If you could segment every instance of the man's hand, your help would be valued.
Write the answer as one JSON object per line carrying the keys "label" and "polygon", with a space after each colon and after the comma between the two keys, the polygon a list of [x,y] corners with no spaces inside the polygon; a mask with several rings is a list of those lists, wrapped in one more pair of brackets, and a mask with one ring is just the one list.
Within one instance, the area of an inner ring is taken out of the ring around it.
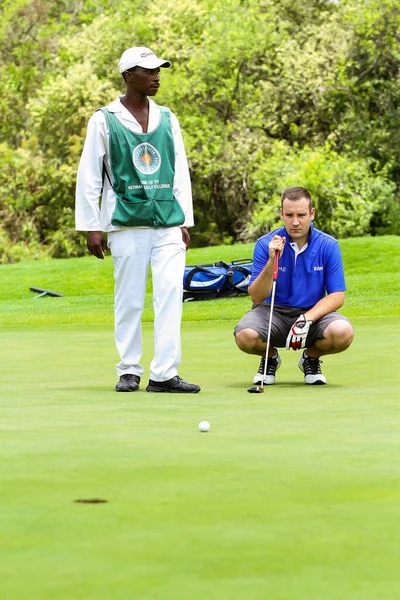
{"label": "man's hand", "polygon": [[182,237],[182,239],[186,246],[186,250],[188,248],[190,241],[190,237],[188,229],[185,227],[181,227]]}
{"label": "man's hand", "polygon": [[311,320],[307,320],[304,314],[301,314],[297,319],[292,325],[288,336],[286,342],[286,350],[292,349],[297,350],[305,348],[306,344],[306,339],[312,322]]}
{"label": "man's hand", "polygon": [[275,235],[269,244],[269,256],[271,260],[274,260],[275,256],[275,252],[278,251],[279,253],[279,257],[281,257],[285,246],[286,241],[286,237],[282,237],[277,235]]}
{"label": "man's hand", "polygon": [[107,251],[107,245],[105,237],[101,231],[88,231],[87,234],[87,246],[91,254],[100,259],[104,259],[104,255]]}

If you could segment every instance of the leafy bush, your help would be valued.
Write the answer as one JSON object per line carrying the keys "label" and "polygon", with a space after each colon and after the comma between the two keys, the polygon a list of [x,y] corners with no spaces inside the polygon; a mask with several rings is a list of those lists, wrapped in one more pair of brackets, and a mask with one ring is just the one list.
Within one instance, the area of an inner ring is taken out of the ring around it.
{"label": "leafy bush", "polygon": [[400,6],[396,0],[349,0],[337,2],[330,0],[223,0],[154,0],[143,5],[126,0],[3,0],[0,9],[0,204],[2,260],[14,260],[32,251],[32,255],[75,256],[85,251],[81,236],[74,232],[74,192],[76,171],[83,144],[87,120],[94,110],[112,100],[124,87],[117,66],[119,55],[129,46],[145,44],[173,63],[173,69],[163,71],[157,102],[171,107],[181,122],[192,178],[196,223],[192,236],[194,245],[215,244],[254,237],[277,222],[277,200],[283,188],[294,183],[308,186],[315,197],[318,226],[338,236],[399,233],[399,200],[394,200],[394,191],[400,187],[400,132],[398,114],[400,99],[400,67],[398,45]]}
{"label": "leafy bush", "polygon": [[306,147],[296,151],[283,142],[277,142],[268,154],[260,155],[249,179],[249,192],[256,200],[252,215],[241,236],[244,241],[250,241],[279,225],[280,194],[287,188],[293,186],[302,186],[310,191],[316,211],[315,224],[324,231],[338,238],[342,238],[366,235],[370,234],[373,221],[379,214],[381,222],[385,222],[392,209],[394,200],[395,184],[389,180],[384,172],[374,173],[371,161],[350,157],[333,151],[328,145],[313,149]]}

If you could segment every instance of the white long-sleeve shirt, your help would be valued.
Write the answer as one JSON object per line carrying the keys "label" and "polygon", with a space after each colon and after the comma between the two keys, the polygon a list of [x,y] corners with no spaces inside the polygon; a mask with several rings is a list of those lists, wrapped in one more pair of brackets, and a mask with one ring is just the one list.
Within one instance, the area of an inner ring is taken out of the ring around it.
{"label": "white long-sleeve shirt", "polygon": [[[109,158],[109,131],[105,116],[102,111],[98,111],[89,119],[85,142],[78,169],[76,191],[76,209],[75,213],[76,229],[82,231],[99,231],[110,232],[121,228],[112,225],[111,220],[117,200],[109,180],[103,169],[111,176],[111,170]],[[182,135],[177,117],[171,112],[171,126],[175,149],[175,172],[173,186],[174,196],[181,206],[185,215],[185,221],[182,226],[189,227],[193,226],[193,208],[190,175]],[[118,98],[107,106],[108,110],[114,113],[122,124],[135,133],[143,133],[142,127],[134,117],[123,105]],[[148,134],[154,131],[159,125],[161,114],[159,107],[149,98]]]}

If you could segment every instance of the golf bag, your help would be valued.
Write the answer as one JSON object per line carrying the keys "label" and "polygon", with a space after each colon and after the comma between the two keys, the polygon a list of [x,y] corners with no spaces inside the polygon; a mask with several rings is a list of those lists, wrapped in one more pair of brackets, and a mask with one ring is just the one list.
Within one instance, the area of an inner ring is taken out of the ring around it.
{"label": "golf bag", "polygon": [[183,301],[204,300],[226,297],[236,296],[246,294],[252,271],[252,259],[242,259],[227,263],[220,261],[210,264],[187,266],[185,268],[183,284]]}

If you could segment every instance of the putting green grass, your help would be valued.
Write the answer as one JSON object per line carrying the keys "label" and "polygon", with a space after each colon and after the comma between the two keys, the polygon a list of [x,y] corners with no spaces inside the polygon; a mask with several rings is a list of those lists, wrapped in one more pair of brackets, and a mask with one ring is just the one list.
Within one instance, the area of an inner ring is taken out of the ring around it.
{"label": "putting green grass", "polygon": [[[400,442],[398,344],[400,337],[400,316],[366,318],[353,317],[356,333],[354,345],[345,353],[323,359],[328,386],[305,387],[297,365],[298,353],[284,351],[276,385],[259,395],[247,394],[258,361],[236,350],[231,332],[236,321],[183,322],[183,359],[181,375],[202,385],[202,394],[190,396],[114,392],[116,355],[111,325],[52,325],[45,327],[4,327],[1,334],[0,463],[0,600],[312,600],[393,600],[400,596]],[[144,363],[147,373],[152,354],[152,323],[145,323]],[[199,433],[196,425],[205,418],[212,424],[210,433]],[[107,499],[105,504],[77,504],[75,499]]]}

